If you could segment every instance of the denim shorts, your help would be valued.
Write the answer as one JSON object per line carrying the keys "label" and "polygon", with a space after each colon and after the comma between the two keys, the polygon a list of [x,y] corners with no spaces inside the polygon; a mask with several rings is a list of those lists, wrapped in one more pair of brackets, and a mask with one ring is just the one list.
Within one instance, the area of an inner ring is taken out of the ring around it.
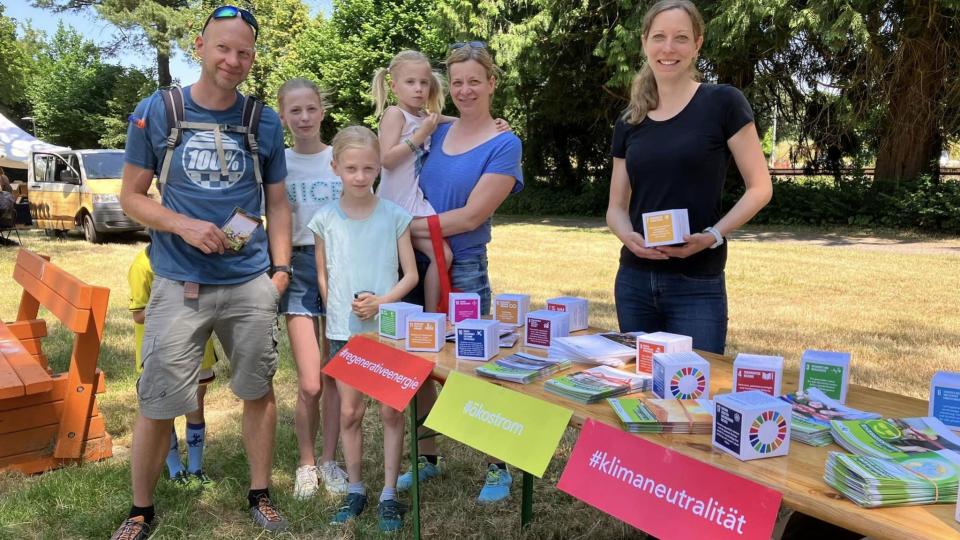
{"label": "denim shorts", "polygon": [[649,333],[659,331],[691,336],[694,348],[719,354],[724,352],[727,329],[727,300],[724,274],[705,276],[690,276],[677,273],[652,271],[621,265],[616,276],[614,294],[619,325],[621,332],[641,331]]}
{"label": "denim shorts", "polygon": [[212,332],[216,333],[230,362],[230,386],[234,394],[242,400],[257,400],[271,391],[273,377],[277,368],[277,304],[279,297],[277,290],[265,273],[247,282],[234,285],[201,285],[198,299],[184,298],[184,283],[156,276],[147,307],[142,348],[143,370],[137,383],[137,394],[141,415],[151,419],[171,419],[196,410],[204,349]]}
{"label": "denim shorts", "polygon": [[[455,258],[451,266],[451,284],[454,289],[463,292],[470,292],[477,293],[481,300],[481,315],[489,315],[491,311],[491,299],[492,295],[488,272],[488,262],[486,253],[467,257]],[[416,287],[404,297],[402,301],[424,306],[423,277],[429,264],[429,259],[417,254],[417,264],[420,280]]]}
{"label": "denim shorts", "polygon": [[279,313],[286,315],[307,315],[315,317],[325,314],[320,298],[317,279],[317,271],[314,245],[294,246],[291,256],[291,265],[293,276],[279,304]]}

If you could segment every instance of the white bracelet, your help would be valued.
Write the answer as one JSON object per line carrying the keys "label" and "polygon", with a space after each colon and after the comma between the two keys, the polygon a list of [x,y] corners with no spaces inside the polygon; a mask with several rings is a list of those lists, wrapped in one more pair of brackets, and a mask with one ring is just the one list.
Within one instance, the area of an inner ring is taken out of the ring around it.
{"label": "white bracelet", "polygon": [[722,235],[716,228],[711,226],[706,228],[701,232],[711,234],[715,239],[715,243],[708,248],[710,249],[714,249],[718,247],[724,243],[724,239]]}

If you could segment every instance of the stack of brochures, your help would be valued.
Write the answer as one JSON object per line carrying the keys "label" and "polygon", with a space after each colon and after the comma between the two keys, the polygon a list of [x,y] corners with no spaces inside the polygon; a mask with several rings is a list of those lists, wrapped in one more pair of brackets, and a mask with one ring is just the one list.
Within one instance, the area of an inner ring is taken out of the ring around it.
{"label": "stack of brochures", "polygon": [[825,482],[860,506],[871,507],[956,502],[960,472],[960,438],[935,417],[917,418],[831,421],[831,429],[835,441],[854,455],[831,452],[825,466],[824,478]]}
{"label": "stack of brochures", "polygon": [[632,433],[711,434],[713,421],[713,401],[705,399],[685,400],[661,399],[608,398],[608,402],[623,424],[626,430]]}
{"label": "stack of brochures", "polygon": [[483,365],[476,369],[476,373],[483,376],[523,384],[527,384],[535,380],[568,368],[572,365],[569,360],[563,360],[551,359],[524,353],[516,353],[511,355]]}
{"label": "stack of brochures", "polygon": [[860,420],[881,418],[879,414],[865,412],[845,406],[825,395],[820,389],[811,387],[805,391],[801,390],[780,398],[792,404],[791,438],[802,443],[814,446],[825,446],[834,441],[831,432],[830,420]]}
{"label": "stack of brochures", "polygon": [[599,334],[563,337],[556,338],[549,351],[550,357],[557,357],[568,358],[577,363],[583,363],[605,365],[616,367],[621,367],[635,359],[636,355],[636,338],[644,332],[623,333],[609,332]]}
{"label": "stack of brochures", "polygon": [[636,392],[648,391],[652,384],[652,376],[648,374],[638,374],[620,370],[607,366],[598,366],[593,368],[548,380],[544,385],[544,389],[549,392],[580,403],[589,404],[608,398]]}

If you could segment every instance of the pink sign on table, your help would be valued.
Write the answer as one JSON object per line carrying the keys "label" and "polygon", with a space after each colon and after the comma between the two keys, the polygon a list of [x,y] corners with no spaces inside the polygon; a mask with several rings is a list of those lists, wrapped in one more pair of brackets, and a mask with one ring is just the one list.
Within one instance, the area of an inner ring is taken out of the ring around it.
{"label": "pink sign on table", "polygon": [[377,400],[399,411],[403,411],[416,392],[431,374],[434,364],[420,357],[382,344],[365,337],[358,336],[352,338],[321,371],[326,374],[351,386]]}
{"label": "pink sign on table", "polygon": [[464,299],[458,298],[454,299],[453,306],[454,315],[453,320],[454,323],[469,319],[480,319],[480,308],[479,301],[472,299]]}
{"label": "pink sign on table", "polygon": [[588,419],[571,454],[558,485],[561,490],[631,525],[659,538],[761,539],[770,540],[782,497],[779,492],[704,463],[620,430]]}

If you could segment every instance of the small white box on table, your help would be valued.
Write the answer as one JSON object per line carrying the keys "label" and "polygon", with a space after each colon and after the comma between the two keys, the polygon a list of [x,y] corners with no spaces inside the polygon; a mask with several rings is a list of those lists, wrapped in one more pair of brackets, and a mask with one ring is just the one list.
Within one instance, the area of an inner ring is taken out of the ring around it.
{"label": "small white box on table", "polygon": [[448,318],[452,324],[456,324],[463,320],[472,319],[479,319],[481,310],[480,296],[476,293],[450,293],[448,299]]}
{"label": "small white box on table", "polygon": [[709,362],[693,351],[670,353],[656,353],[653,358],[653,390],[655,395],[662,399],[708,399],[710,391],[710,366]]}
{"label": "small white box on table", "polygon": [[791,405],[787,402],[757,390],[720,395],[715,398],[715,411],[712,438],[713,446],[744,461],[748,460],[786,455],[789,451],[791,420]]}
{"label": "small white box on table", "polygon": [[799,389],[804,390],[815,387],[824,392],[827,396],[845,404],[849,379],[851,354],[844,352],[823,351],[808,349],[802,354],[801,363]]}
{"label": "small white box on table", "polygon": [[423,310],[422,306],[403,302],[380,304],[378,317],[379,323],[379,334],[390,339],[404,339],[406,336],[406,320],[408,316],[414,313],[421,313]]}
{"label": "small white box on table", "polygon": [[409,315],[406,320],[407,324],[406,340],[405,347],[407,351],[418,352],[439,352],[445,344],[446,328],[446,313],[414,313]]}
{"label": "small white box on table", "polygon": [[529,310],[530,296],[525,294],[500,294],[495,297],[494,302],[494,318],[502,323],[518,327],[524,326],[526,314]]}
{"label": "small white box on table", "polygon": [[636,343],[637,352],[636,357],[636,371],[639,373],[652,373],[653,365],[653,354],[660,353],[689,352],[693,350],[691,337],[663,332],[655,332],[638,336]]}
{"label": "small white box on table", "polygon": [[561,312],[565,312],[570,314],[570,332],[588,329],[588,302],[586,298],[565,296],[553,298],[546,301],[547,310]]}
{"label": "small white box on table", "polygon": [[524,346],[531,347],[549,349],[553,342],[553,338],[569,336],[570,315],[565,312],[542,310],[536,310],[526,314],[524,338]]}
{"label": "small white box on table", "polygon": [[499,350],[499,322],[495,320],[469,319],[457,323],[455,332],[456,359],[479,361],[486,361],[496,356]]}
{"label": "small white box on table", "polygon": [[734,379],[733,392],[740,392],[754,390],[758,390],[773,396],[780,396],[782,392],[782,378],[784,359],[780,356],[773,356],[739,353],[736,358],[733,365],[734,373]]}
{"label": "small white box on table", "polygon": [[946,425],[953,429],[960,429],[960,372],[939,371],[932,377],[930,394],[928,415],[937,418]]}

